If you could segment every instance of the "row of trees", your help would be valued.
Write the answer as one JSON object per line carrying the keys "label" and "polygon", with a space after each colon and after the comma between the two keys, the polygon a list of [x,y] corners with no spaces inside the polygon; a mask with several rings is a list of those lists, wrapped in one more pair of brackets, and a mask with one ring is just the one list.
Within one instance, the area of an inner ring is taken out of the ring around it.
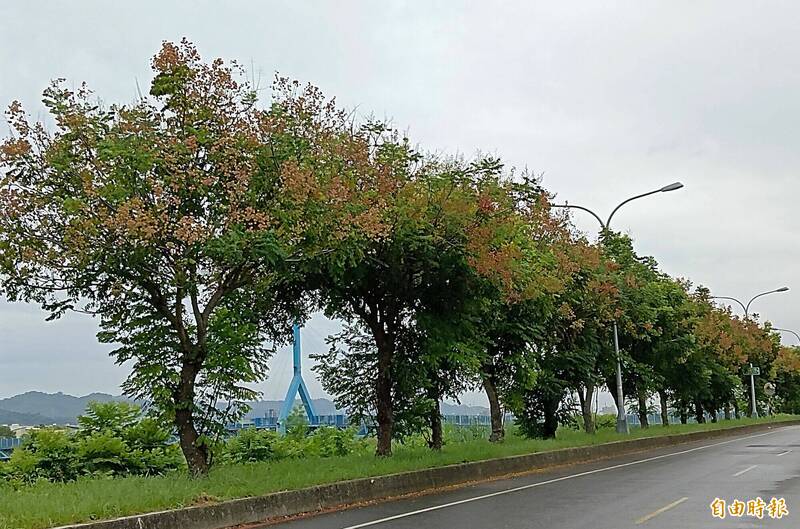
{"label": "row of trees", "polygon": [[599,387],[615,388],[609,322],[618,321],[625,366],[625,394],[634,396],[643,414],[651,394],[686,414],[738,406],[742,365],[751,360],[776,378],[785,403],[796,397],[797,351],[781,349],[770,329],[711,305],[707,291],[665,276],[652,258],[637,257],[627,237],[609,231],[594,245],[572,227],[567,216],[549,209],[550,196],[533,175],[509,171],[492,156],[469,160],[426,155],[384,122],[358,120],[312,87],[278,77],[269,106],[258,106],[256,88],[248,84],[236,63],[203,62],[191,42],[165,43],[152,62],[154,74],[149,95],[130,105],[101,106],[86,87],[74,90],[57,80],[43,93],[53,123],[32,122],[18,102],[7,111],[12,132],[0,147],[0,270],[3,292],[9,299],[38,302],[54,319],[71,310],[99,316],[101,341],[115,345],[115,361],[133,367],[123,389],[174,424],[189,468],[198,475],[208,470],[210,440],[244,411],[242,402],[255,397],[250,385],[265,378],[272,345],[289,340],[291,324],[318,309],[346,323],[317,368],[325,386],[352,414],[375,417],[378,455],[391,455],[392,440],[422,429],[430,430],[434,449],[443,443],[438,401],[483,386],[491,403],[494,441],[503,437],[502,409],[513,410],[528,435],[553,436],[561,417],[579,405],[586,431],[593,431],[591,401]]}

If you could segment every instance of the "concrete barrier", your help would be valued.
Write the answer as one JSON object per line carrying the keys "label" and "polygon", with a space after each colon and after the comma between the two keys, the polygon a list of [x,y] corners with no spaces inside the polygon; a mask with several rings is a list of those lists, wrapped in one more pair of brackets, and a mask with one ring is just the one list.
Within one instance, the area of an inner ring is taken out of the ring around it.
{"label": "concrete barrier", "polygon": [[708,431],[645,438],[486,460],[445,466],[441,467],[339,482],[307,488],[175,510],[157,512],[83,524],[64,526],[56,529],[218,529],[273,519],[417,493],[515,474],[540,470],[552,467],[604,459],[678,444],[762,431],[775,427],[800,424],[800,420],[752,425]]}

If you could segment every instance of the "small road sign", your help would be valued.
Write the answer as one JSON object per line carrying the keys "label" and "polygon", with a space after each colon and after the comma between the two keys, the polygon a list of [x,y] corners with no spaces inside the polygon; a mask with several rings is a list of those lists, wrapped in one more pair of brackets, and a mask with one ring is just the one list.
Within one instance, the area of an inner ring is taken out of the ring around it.
{"label": "small road sign", "polygon": [[760,374],[760,367],[745,367],[743,371],[743,375],[750,376],[748,375],[759,376]]}

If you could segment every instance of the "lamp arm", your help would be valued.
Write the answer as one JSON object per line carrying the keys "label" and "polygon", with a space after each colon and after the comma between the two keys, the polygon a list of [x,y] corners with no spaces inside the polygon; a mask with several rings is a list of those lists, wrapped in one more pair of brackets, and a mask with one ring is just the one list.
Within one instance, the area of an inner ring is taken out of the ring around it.
{"label": "lamp arm", "polygon": [[625,200],[615,207],[612,211],[607,220],[605,224],[606,230],[610,225],[610,223],[615,213],[624,205],[634,200],[648,196],[656,193],[661,192],[661,189],[657,189],[649,192],[634,196]]}
{"label": "lamp arm", "polygon": [[602,230],[606,230],[607,226],[599,216],[593,211],[588,208],[582,206],[569,204],[551,204],[551,207],[562,208],[580,209],[589,213],[600,223]]}
{"label": "lamp arm", "polygon": [[722,296],[711,296],[711,299],[724,299],[734,301],[740,305],[745,313],[745,316],[747,313],[747,308],[742,302],[737,299],[732,297]]}

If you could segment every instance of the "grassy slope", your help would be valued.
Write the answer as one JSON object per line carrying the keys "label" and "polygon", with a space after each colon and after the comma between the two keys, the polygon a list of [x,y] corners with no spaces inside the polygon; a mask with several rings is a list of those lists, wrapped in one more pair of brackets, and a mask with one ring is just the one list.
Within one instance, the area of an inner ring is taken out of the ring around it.
{"label": "grassy slope", "polygon": [[624,439],[700,431],[768,421],[744,419],[703,425],[675,425],[669,428],[653,427],[648,430],[634,430],[628,438],[606,430],[591,436],[578,432],[561,430],[556,440],[528,440],[511,435],[500,445],[491,445],[481,440],[449,444],[439,453],[434,453],[423,447],[398,446],[393,458],[380,459],[366,453],[326,459],[315,458],[217,467],[206,479],[192,480],[181,474],[150,478],[136,477],[103,480],[95,479],[63,484],[41,483],[19,491],[0,488],[0,529],[37,529],[72,523],[187,506],[200,502],[231,499],[355,478],[373,476],[471,461],[543,451],[582,445],[598,444]]}

